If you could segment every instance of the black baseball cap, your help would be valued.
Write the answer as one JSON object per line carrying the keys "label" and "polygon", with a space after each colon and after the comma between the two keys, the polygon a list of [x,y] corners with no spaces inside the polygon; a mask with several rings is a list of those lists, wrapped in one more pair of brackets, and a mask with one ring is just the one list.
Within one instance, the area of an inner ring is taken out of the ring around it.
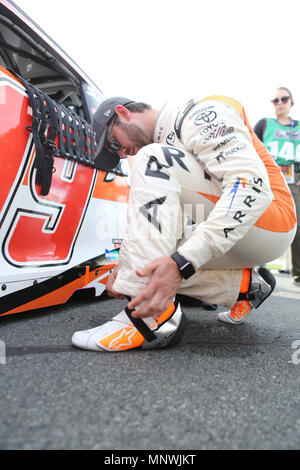
{"label": "black baseball cap", "polygon": [[118,105],[122,105],[124,106],[134,101],[127,98],[121,97],[113,97],[103,101],[93,116],[92,123],[92,128],[96,135],[97,150],[96,151],[95,164],[96,168],[106,171],[111,170],[117,166],[120,160],[118,153],[113,153],[104,148],[108,122],[112,119],[115,114],[115,107]]}

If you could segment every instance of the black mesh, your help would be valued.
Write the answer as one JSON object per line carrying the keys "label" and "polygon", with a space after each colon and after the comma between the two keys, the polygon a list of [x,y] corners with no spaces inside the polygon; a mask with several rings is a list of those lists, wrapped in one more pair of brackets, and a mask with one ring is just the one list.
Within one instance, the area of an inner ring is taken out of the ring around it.
{"label": "black mesh", "polygon": [[[89,123],[73,112],[55,101],[21,77],[19,77],[27,91],[33,114],[32,128],[27,126],[27,130],[32,132],[36,150],[36,155],[34,166],[37,170],[36,183],[41,185],[41,194],[46,196],[49,192],[52,178],[52,174],[55,170],[54,165],[54,155],[73,160],[96,169],[95,162],[96,147],[95,136]],[[55,140],[58,134],[59,149],[56,145]]]}

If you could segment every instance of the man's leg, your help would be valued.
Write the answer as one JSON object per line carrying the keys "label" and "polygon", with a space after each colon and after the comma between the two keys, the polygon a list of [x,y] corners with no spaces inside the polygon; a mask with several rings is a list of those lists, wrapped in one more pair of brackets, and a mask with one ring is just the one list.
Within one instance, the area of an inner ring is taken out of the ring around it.
{"label": "man's leg", "polygon": [[270,296],[274,289],[276,284],[276,281],[272,273],[263,267],[257,267],[259,268],[244,269],[238,297],[234,305],[230,311],[226,312],[220,312],[218,315],[218,320],[235,325],[242,323],[253,308],[257,308]]}
{"label": "man's leg", "polygon": [[[136,157],[132,171],[130,198],[128,207],[127,228],[121,250],[114,290],[127,296],[136,297],[146,285],[149,279],[137,276],[136,269],[141,268],[155,258],[173,253],[185,235],[186,217],[184,206],[189,199],[183,195],[190,193],[189,185],[184,183],[186,172],[195,178],[206,196],[216,184],[207,179],[201,167],[195,164],[193,157],[177,149],[165,147],[155,144],[143,148]],[[107,323],[91,330],[75,333],[72,340],[74,345],[85,349],[115,351],[125,350],[138,347],[159,347],[168,345],[180,330],[185,320],[179,305],[172,303],[165,313],[156,320],[150,317],[135,324],[126,309]],[[187,281],[182,282],[181,293],[194,293],[193,296],[207,302],[226,306],[232,308],[238,296],[243,273],[243,269],[200,270]],[[202,213],[206,214],[210,211],[205,207]],[[150,342],[151,332],[156,336]],[[192,200],[194,207],[198,203]]]}
{"label": "man's leg", "polygon": [[[174,252],[184,237],[184,215],[182,208],[189,198],[183,196],[184,188],[184,167],[174,166],[166,171],[163,166],[159,168],[158,164],[166,164],[157,153],[158,163],[149,165],[151,151],[144,163],[140,162],[140,176],[134,180],[132,189],[138,187],[138,193],[132,192],[133,207],[139,208],[147,201],[164,201],[157,208],[155,219],[150,218],[146,222],[135,213],[130,216],[128,226],[130,228],[121,251],[118,276],[114,286],[115,290],[130,295],[137,295],[146,284],[148,279],[136,277],[135,269],[144,265],[151,259]],[[223,267],[240,262],[242,267],[245,260],[242,254],[245,250],[240,250],[240,255],[235,254],[220,258],[218,269],[200,269],[188,280],[183,280],[178,293],[210,303],[221,305],[230,309],[224,316],[219,316],[219,320],[233,319],[232,323],[240,323],[250,311],[269,295],[274,288],[274,281],[270,282],[269,274],[248,269],[227,269]],[[207,179],[201,168],[194,165],[194,160],[190,161],[187,155],[182,161],[196,179],[204,194],[209,195],[215,191],[214,183]],[[144,239],[141,229],[151,227],[153,231],[150,240]],[[172,184],[162,185],[160,179],[163,171],[168,176]],[[145,167],[152,170],[150,188],[147,183]],[[128,262],[131,253],[134,253],[135,263],[128,270]],[[257,229],[252,235],[253,240],[262,236]],[[202,212],[208,213],[208,206]],[[248,245],[245,252],[250,251]],[[159,173],[157,177],[154,169]],[[158,179],[159,185],[155,184]],[[159,225],[160,231],[156,230]],[[146,193],[151,189],[150,194]]]}
{"label": "man's leg", "polygon": [[[132,172],[130,199],[128,209],[127,228],[120,254],[118,266],[118,273],[113,289],[129,296],[137,296],[146,285],[149,279],[136,276],[136,269],[148,264],[152,259],[174,253],[184,238],[189,238],[186,220],[193,210],[205,218],[213,206],[209,198],[199,196],[196,190],[190,190],[190,180],[192,176],[207,197],[212,193],[212,188],[216,190],[214,181],[209,180],[203,170],[191,155],[178,149],[153,144],[142,149],[135,158],[134,166]],[[182,295],[187,288],[195,293],[194,297],[207,302],[232,307],[237,297],[242,274],[240,269],[231,270],[225,269],[209,270],[200,270],[188,280],[182,282]]]}

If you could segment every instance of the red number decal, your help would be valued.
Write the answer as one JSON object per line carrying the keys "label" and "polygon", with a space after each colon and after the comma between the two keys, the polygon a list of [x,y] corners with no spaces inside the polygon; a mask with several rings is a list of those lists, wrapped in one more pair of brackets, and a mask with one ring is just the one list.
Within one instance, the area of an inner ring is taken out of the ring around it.
{"label": "red number decal", "polygon": [[2,79],[7,82],[5,93],[4,111],[0,121],[0,157],[6,160],[2,162],[0,175],[1,191],[0,205],[1,213],[0,225],[5,235],[2,245],[2,252],[7,261],[14,266],[39,266],[65,264],[69,262],[95,183],[97,171],[93,169],[56,156],[54,164],[55,169],[49,194],[44,197],[40,195],[39,187],[35,185],[35,171],[32,167],[34,156],[34,148],[32,144],[32,138],[25,127],[31,125],[32,119],[30,112],[29,102],[21,85],[9,78],[4,76],[0,70],[0,88]]}

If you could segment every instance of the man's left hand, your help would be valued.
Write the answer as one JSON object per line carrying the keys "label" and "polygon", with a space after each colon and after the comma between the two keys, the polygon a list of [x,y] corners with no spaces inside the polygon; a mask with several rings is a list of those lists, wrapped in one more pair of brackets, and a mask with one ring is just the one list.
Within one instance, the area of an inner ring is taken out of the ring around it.
{"label": "man's left hand", "polygon": [[133,299],[128,305],[128,309],[134,309],[143,304],[138,310],[132,313],[133,317],[145,318],[151,316],[157,319],[168,307],[174,299],[182,279],[175,261],[170,256],[163,256],[153,260],[141,269],[136,270],[136,274],[141,277],[151,277],[147,285],[138,296]]}

